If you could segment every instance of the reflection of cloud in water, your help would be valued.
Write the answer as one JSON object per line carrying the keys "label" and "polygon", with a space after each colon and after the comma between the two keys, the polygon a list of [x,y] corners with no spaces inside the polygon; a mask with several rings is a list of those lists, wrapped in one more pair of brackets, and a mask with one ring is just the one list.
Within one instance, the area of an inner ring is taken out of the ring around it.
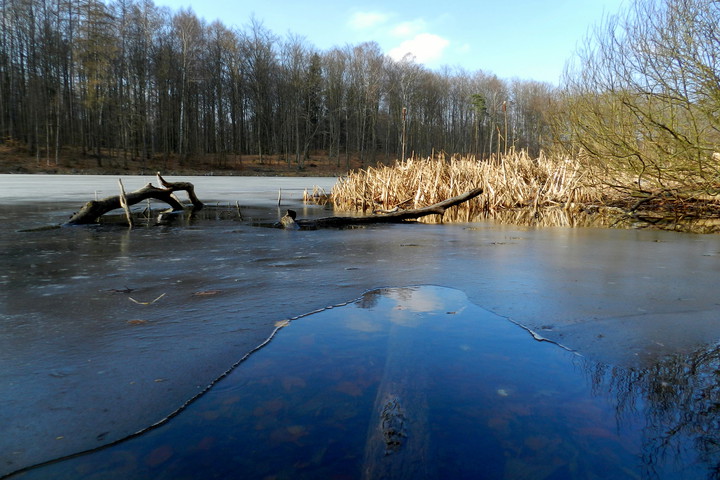
{"label": "reflection of cloud in water", "polygon": [[[463,311],[464,307],[459,309],[452,307],[467,301],[466,295],[461,291],[449,289],[437,289],[415,286],[417,287],[385,288],[367,292],[356,304],[362,309],[370,309],[381,308],[385,317],[393,324],[409,327],[416,327],[420,322],[419,314],[456,314]],[[359,317],[347,319],[350,328],[355,330],[368,332],[375,331],[379,328],[374,321]]]}
{"label": "reflection of cloud in water", "polygon": [[392,310],[388,313],[387,317],[389,321],[393,324],[402,326],[415,328],[421,323],[421,319],[417,318],[414,314],[406,309],[404,309],[399,305]]}
{"label": "reflection of cloud in water", "polygon": [[396,310],[408,310],[414,312],[428,312],[440,310],[443,304],[443,300],[435,291],[415,288],[405,288],[401,289],[396,289],[388,292],[386,296],[397,301],[397,305]]}
{"label": "reflection of cloud in water", "polygon": [[409,327],[416,327],[422,322],[420,317],[416,314],[423,313],[441,311],[446,300],[437,294],[434,290],[412,288],[393,289],[385,293],[388,298],[394,300],[397,304],[389,311],[388,320],[394,324]]}
{"label": "reflection of cloud in water", "polygon": [[381,324],[367,317],[367,315],[362,313],[362,311],[350,310],[350,312],[344,319],[347,328],[357,331],[367,333],[379,332],[382,328]]}
{"label": "reflection of cloud in water", "polygon": [[[419,313],[434,312],[441,312],[447,310],[450,305],[456,305],[460,301],[466,301],[466,297],[464,293],[456,290],[435,290],[427,288],[413,287],[407,288],[399,288],[390,290],[386,293],[387,297],[397,300],[400,308]],[[443,292],[442,295],[436,292]]]}

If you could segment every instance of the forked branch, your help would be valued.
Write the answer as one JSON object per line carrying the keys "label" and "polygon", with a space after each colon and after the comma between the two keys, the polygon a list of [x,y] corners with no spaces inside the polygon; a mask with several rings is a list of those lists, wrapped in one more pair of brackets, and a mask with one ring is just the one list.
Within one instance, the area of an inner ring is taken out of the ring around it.
{"label": "forked branch", "polygon": [[[160,187],[156,187],[149,183],[140,189],[126,194],[125,199],[128,206],[136,204],[147,199],[155,199],[167,203],[173,211],[184,210],[183,206],[173,193],[177,191],[186,191],[194,209],[199,209],[203,207],[203,203],[195,195],[193,184],[188,182],[168,182],[157,172],[157,179]],[[101,216],[113,210],[121,208],[121,195],[116,195],[99,200],[89,201],[77,212],[72,215],[67,224],[75,225],[96,223]]]}

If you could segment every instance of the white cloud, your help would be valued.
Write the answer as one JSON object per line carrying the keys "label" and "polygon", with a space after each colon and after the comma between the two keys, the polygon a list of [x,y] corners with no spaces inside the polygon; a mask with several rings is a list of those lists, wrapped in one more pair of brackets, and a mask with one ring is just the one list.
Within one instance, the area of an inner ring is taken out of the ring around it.
{"label": "white cloud", "polygon": [[384,23],[388,20],[388,15],[378,12],[356,12],[351,17],[349,21],[349,25],[356,30],[362,30],[372,28]]}
{"label": "white cloud", "polygon": [[426,22],[421,19],[416,19],[414,20],[400,23],[395,26],[391,31],[394,36],[401,37],[407,37],[418,34],[418,32],[422,32],[426,27]]}
{"label": "white cloud", "polygon": [[417,63],[426,63],[438,60],[442,57],[444,51],[450,44],[449,40],[437,35],[428,33],[421,33],[416,35],[412,38],[404,41],[398,46],[390,50],[387,54],[396,61],[401,60],[405,55],[409,53],[414,56]]}
{"label": "white cloud", "polygon": [[408,53],[416,62],[425,64],[439,61],[450,44],[449,40],[441,36],[428,32],[428,22],[422,17],[404,21],[396,21],[399,17],[396,13],[377,11],[357,11],[349,19],[348,26],[354,30],[359,32],[363,39],[370,39],[379,43],[390,57],[400,62]]}

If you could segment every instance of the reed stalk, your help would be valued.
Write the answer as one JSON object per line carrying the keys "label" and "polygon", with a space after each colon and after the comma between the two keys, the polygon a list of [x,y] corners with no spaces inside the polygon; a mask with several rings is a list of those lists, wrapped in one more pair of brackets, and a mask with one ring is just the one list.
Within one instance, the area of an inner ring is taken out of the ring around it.
{"label": "reed stalk", "polygon": [[338,181],[330,193],[336,211],[365,211],[370,205],[373,211],[388,210],[395,208],[420,208],[463,193],[477,187],[483,187],[484,194],[464,204],[448,210],[442,218],[429,217],[424,221],[470,221],[477,218],[485,218],[499,212],[511,209],[523,209],[535,214],[542,209],[562,207],[567,212],[578,206],[602,202],[603,192],[599,187],[586,183],[579,163],[567,157],[541,155],[533,159],[523,150],[517,151],[510,149],[506,155],[494,156],[486,160],[478,160],[471,156],[440,156],[433,158],[410,158],[397,162],[392,166],[378,166],[352,172]]}

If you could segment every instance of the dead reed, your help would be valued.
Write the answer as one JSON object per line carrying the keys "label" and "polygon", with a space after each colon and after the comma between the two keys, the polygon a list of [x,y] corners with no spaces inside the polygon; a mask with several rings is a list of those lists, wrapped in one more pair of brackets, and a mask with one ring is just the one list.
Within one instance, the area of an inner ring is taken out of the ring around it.
{"label": "dead reed", "polygon": [[307,189],[304,190],[303,195],[303,202],[313,204],[324,205],[331,202],[331,195],[326,192],[322,187],[315,185],[310,193]]}
{"label": "dead reed", "polygon": [[466,203],[448,210],[442,218],[427,217],[427,221],[469,221],[490,216],[498,212],[511,209],[524,209],[534,215],[542,209],[559,207],[569,211],[578,206],[601,201],[601,189],[584,182],[583,174],[579,163],[568,158],[550,157],[543,154],[533,159],[524,151],[512,151],[507,154],[485,160],[459,156],[418,159],[409,159],[391,166],[378,166],[352,172],[333,187],[331,194],[335,209],[343,211],[378,211],[396,208],[420,208],[466,192],[479,186],[485,190],[482,195]]}

